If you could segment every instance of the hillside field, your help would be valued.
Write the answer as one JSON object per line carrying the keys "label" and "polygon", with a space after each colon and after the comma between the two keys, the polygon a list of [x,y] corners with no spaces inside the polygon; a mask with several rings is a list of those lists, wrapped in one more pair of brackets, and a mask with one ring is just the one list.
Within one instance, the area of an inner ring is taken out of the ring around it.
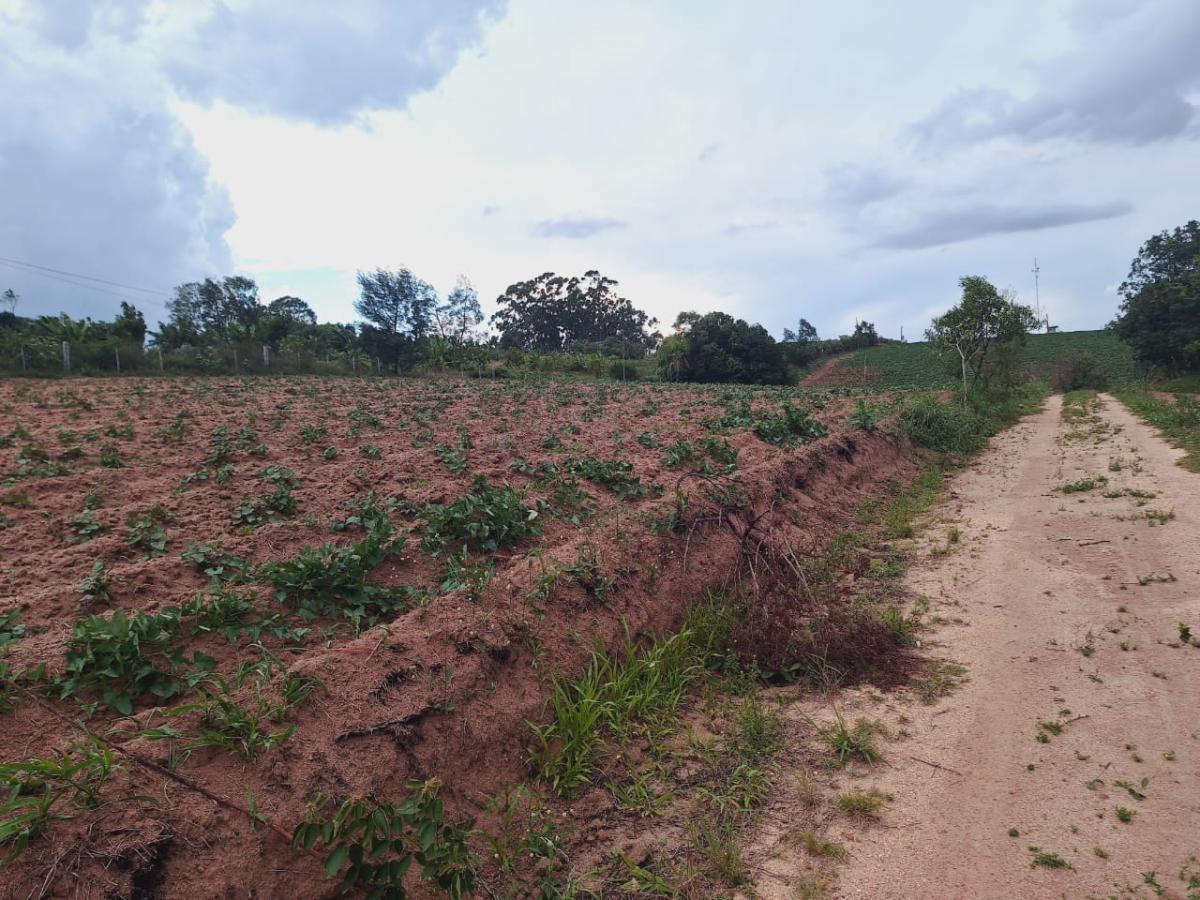
{"label": "hillside field", "polygon": [[[863,386],[885,389],[931,389],[953,387],[956,382],[951,362],[933,352],[926,342],[886,344],[853,352],[839,359],[834,369],[821,373],[819,383]],[[1055,365],[1069,353],[1086,353],[1096,359],[1100,368],[1115,385],[1137,378],[1134,360],[1130,349],[1115,336],[1103,330],[1030,335],[1022,352],[1022,368],[1028,373],[1047,379],[1052,375]]]}

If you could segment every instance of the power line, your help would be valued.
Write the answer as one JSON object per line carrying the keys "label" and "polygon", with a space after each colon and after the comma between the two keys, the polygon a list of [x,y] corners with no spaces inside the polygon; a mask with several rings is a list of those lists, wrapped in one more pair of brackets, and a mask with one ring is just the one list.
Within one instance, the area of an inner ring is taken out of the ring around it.
{"label": "power line", "polygon": [[31,274],[48,273],[75,278],[161,297],[169,297],[168,292],[140,287],[83,274],[4,257],[0,257],[0,263],[5,263]]}
{"label": "power line", "polygon": [[0,260],[0,264],[4,264],[17,271],[33,275],[69,285],[94,291],[124,300],[132,299],[128,293],[120,292],[84,282],[73,280],[73,279],[31,269],[26,269],[16,265]]}

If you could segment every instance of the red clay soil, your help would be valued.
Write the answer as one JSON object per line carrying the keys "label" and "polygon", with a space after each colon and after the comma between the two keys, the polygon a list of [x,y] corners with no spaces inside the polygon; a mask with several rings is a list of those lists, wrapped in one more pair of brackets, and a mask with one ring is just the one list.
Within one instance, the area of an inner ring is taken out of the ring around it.
{"label": "red clay soil", "polygon": [[[252,763],[205,748],[174,760],[178,773],[218,796],[243,805],[250,794],[264,817],[289,833],[315,793],[399,802],[409,780],[439,777],[452,818],[477,818],[496,790],[527,777],[528,721],[542,721],[550,674],[579,672],[596,643],[614,648],[630,633],[662,634],[678,625],[691,601],[735,578],[747,539],[769,530],[803,553],[821,549],[829,536],[849,526],[860,501],[908,481],[916,468],[908,447],[884,434],[839,431],[809,446],[780,449],[741,429],[727,435],[739,452],[736,475],[711,481],[663,466],[663,446],[713,435],[700,420],[721,415],[748,396],[756,408],[778,409],[778,393],[647,386],[615,387],[553,382],[505,385],[335,379],[213,380],[7,382],[0,385],[0,437],[18,435],[0,454],[0,501],[9,526],[0,531],[0,613],[19,605],[28,634],[6,647],[13,670],[43,662],[52,674],[61,672],[72,625],[84,613],[76,587],[100,558],[112,574],[115,608],[151,612],[205,590],[207,580],[178,556],[191,542],[220,540],[226,549],[256,563],[289,558],[305,545],[357,540],[362,531],[336,536],[326,526],[372,490],[417,506],[456,499],[478,474],[536,490],[533,480],[509,468],[517,458],[536,464],[580,455],[629,460],[644,484],[661,482],[666,490],[626,502],[585,481],[597,510],[580,525],[548,515],[543,537],[495,555],[496,576],[476,599],[451,591],[358,636],[317,619],[305,646],[283,656],[287,669],[317,676],[328,689],[292,713],[296,734]],[[323,897],[334,893],[318,859],[295,853],[278,833],[120,757],[124,768],[105,785],[102,807],[56,823],[0,874],[0,884],[13,896],[195,897],[202,896]],[[83,717],[78,703],[70,700],[27,702],[0,717],[0,760],[7,762],[64,750],[77,736],[64,720]],[[231,512],[240,501],[266,489],[258,473],[269,463],[291,467],[301,479],[297,516],[252,529],[234,524]],[[87,727],[162,766],[172,762],[168,742],[150,742],[134,733],[167,722],[187,732],[188,718],[166,719],[144,699],[127,719],[98,704]],[[226,425],[232,438],[249,422],[269,449],[261,459],[236,451],[232,481],[181,484],[209,452],[211,429]],[[397,514],[397,527],[417,529],[402,556],[379,567],[372,579],[384,584],[436,585],[444,564],[420,553],[418,519]],[[169,511],[167,555],[147,560],[127,545],[126,515],[157,504]],[[543,601],[535,588],[545,572],[562,572],[582,557],[595,559],[612,587],[599,597],[563,575]],[[39,444],[52,458],[77,445],[84,451],[60,477],[22,477],[21,447]],[[262,653],[212,634],[186,648],[210,653],[225,674]],[[92,492],[103,498],[93,516],[108,529],[94,540],[71,544],[69,523]],[[468,472],[452,476],[434,451],[437,445],[457,446],[465,431],[470,440]],[[675,530],[662,526],[675,506],[676,487],[689,498],[687,517]],[[178,443],[160,432],[182,410],[191,431]],[[99,446],[116,444],[124,468],[99,467]],[[814,395],[822,420],[845,419],[832,398]],[[325,425],[329,437],[305,445],[300,430]],[[546,450],[541,441],[554,432],[565,450]],[[653,450],[633,439],[648,431],[661,446]],[[378,460],[360,455],[362,444],[379,446]],[[603,800],[584,794],[577,814]],[[336,460],[322,458],[326,445],[339,448]],[[357,416],[359,436],[345,433]]]}

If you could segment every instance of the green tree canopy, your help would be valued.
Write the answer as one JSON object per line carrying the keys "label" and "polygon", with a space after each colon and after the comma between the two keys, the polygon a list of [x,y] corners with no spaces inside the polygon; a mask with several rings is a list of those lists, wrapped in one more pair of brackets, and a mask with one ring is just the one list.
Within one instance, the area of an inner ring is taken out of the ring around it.
{"label": "green tree canopy", "polygon": [[962,378],[963,403],[982,374],[989,354],[995,345],[1023,341],[1029,330],[1036,327],[1037,320],[1032,308],[1015,302],[1011,293],[998,291],[987,279],[979,276],[970,276],[959,279],[963,297],[956,306],[934,320],[926,333],[927,340],[945,352],[953,351],[959,359]]}
{"label": "green tree canopy", "polygon": [[713,312],[697,318],[687,331],[666,338],[657,355],[661,377],[670,380],[705,382],[733,382],[763,384],[784,384],[789,380],[788,368],[781,348],[762,325],[748,323],[722,312]]}
{"label": "green tree canopy", "polygon": [[529,280],[510,285],[497,301],[499,308],[491,320],[500,332],[500,343],[503,347],[546,352],[561,352],[582,344],[613,342],[651,347],[658,338],[648,332],[657,322],[617,293],[617,282],[592,269],[580,277],[569,277],[546,273]]}
{"label": "green tree canopy", "polygon": [[252,329],[258,322],[263,309],[259,302],[258,288],[253,279],[242,276],[228,276],[220,280],[209,279],[178,285],[167,305],[169,317],[166,329],[160,324],[158,342],[167,346],[202,343],[205,339],[218,340],[227,338],[230,328]]}
{"label": "green tree canopy", "polygon": [[1183,226],[1155,235],[1145,242],[1133,262],[1128,276],[1119,288],[1122,299],[1119,316],[1109,325],[1117,335],[1130,344],[1138,358],[1146,363],[1173,371],[1200,370],[1200,222],[1193,220]]}
{"label": "green tree canopy", "polygon": [[437,294],[433,287],[406,267],[395,270],[378,269],[373,272],[357,272],[357,279],[360,289],[360,297],[354,304],[359,315],[381,333],[390,336],[402,336],[416,340],[424,339],[431,331]]}

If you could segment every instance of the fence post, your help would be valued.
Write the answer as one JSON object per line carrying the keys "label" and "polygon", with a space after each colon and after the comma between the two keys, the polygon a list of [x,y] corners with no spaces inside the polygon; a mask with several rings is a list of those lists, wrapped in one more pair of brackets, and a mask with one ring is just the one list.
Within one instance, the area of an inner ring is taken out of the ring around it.
{"label": "fence post", "polygon": [[70,353],[70,347],[69,342],[64,340],[62,343],[62,354],[64,371],[69,373],[71,368]]}
{"label": "fence post", "polygon": [[236,347],[233,347],[233,366],[235,373],[239,371],[238,357]]}
{"label": "fence post", "polygon": [[270,348],[268,345],[264,344],[262,348],[263,362],[264,368],[270,368]]}
{"label": "fence post", "polygon": [[120,361],[119,348],[114,348],[115,357],[116,365],[116,371],[119,376],[121,369],[121,365]]}
{"label": "fence post", "polygon": [[20,349],[21,361],[22,372],[27,371],[26,350],[23,344]]}
{"label": "fence post", "polygon": [[157,346],[157,351],[160,373],[164,371],[164,367],[162,351],[161,346]]}

